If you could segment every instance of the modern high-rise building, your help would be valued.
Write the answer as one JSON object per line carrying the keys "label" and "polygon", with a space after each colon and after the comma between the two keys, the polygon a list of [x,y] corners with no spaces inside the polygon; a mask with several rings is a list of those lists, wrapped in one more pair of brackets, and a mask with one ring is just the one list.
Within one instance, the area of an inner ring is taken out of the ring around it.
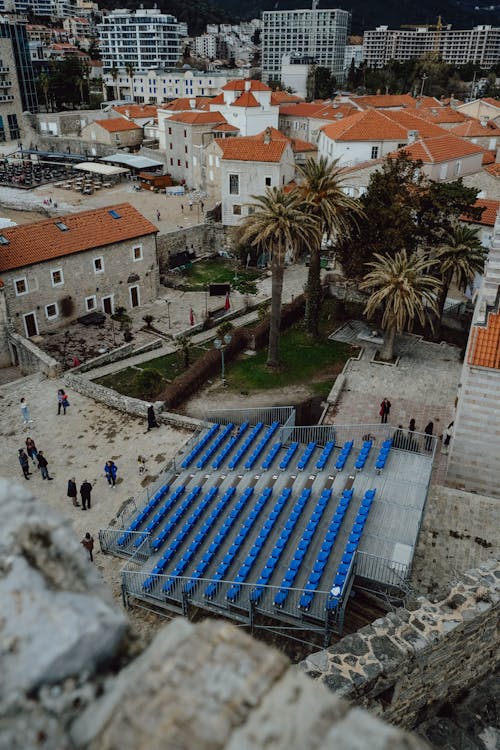
{"label": "modern high-rise building", "polygon": [[305,10],[263,11],[262,16],[262,76],[264,81],[280,79],[283,55],[310,58],[316,65],[328,68],[335,76],[339,82],[343,81],[344,73],[344,55],[347,38],[350,28],[351,15],[349,11],[337,9],[317,9],[317,0],[313,0],[313,9]]}
{"label": "modern high-rise building", "polygon": [[41,17],[51,17],[56,18],[69,17],[77,14],[76,7],[73,0],[0,0],[0,13],[30,14]]}
{"label": "modern high-rise building", "polygon": [[38,112],[38,104],[26,29],[26,24],[11,22],[4,17],[0,17],[0,141],[21,139],[22,114],[24,110],[33,113]]}
{"label": "modern high-rise building", "polygon": [[497,64],[500,59],[500,28],[485,25],[466,30],[454,30],[449,26],[438,25],[436,29],[425,26],[410,30],[405,29],[391,30],[386,26],[381,26],[373,30],[365,31],[363,39],[363,60],[370,67],[383,67],[391,60],[402,62],[433,52],[439,54],[443,61],[449,64],[461,65],[471,62],[487,69]]}
{"label": "modern high-rise building", "polygon": [[182,39],[187,36],[187,25],[178,21],[175,17],[161,12],[155,9],[123,10],[115,10],[105,17],[98,27],[101,55],[104,69],[133,67],[136,71],[159,67],[175,67],[182,53]]}

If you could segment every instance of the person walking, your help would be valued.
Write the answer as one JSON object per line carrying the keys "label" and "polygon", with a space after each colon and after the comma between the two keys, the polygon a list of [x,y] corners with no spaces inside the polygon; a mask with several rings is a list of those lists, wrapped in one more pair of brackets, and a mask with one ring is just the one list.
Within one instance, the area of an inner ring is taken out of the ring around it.
{"label": "person walking", "polygon": [[[60,406],[62,406],[63,411],[63,415],[66,415],[66,409],[70,406],[69,402],[68,397],[64,390],[61,389],[61,399]],[[58,413],[60,413],[59,410]]]}
{"label": "person walking", "polygon": [[38,467],[41,471],[42,479],[52,481],[52,477],[49,476],[47,459],[45,457],[43,451],[38,451]]}
{"label": "person walking", "polygon": [[74,507],[81,507],[77,500],[77,487],[75,477],[73,477],[68,480],[67,489],[67,495],[72,501]]}
{"label": "person walking", "polygon": [[424,430],[426,436],[424,440],[425,450],[431,453],[432,447],[433,425],[433,421],[429,421]]}
{"label": "person walking", "polygon": [[82,510],[91,509],[91,497],[92,485],[85,479],[80,488],[80,493],[82,506]]}
{"label": "person walking", "polygon": [[20,448],[18,452],[18,459],[25,479],[29,480],[29,476],[31,473],[29,470],[29,462],[28,457],[26,453],[23,448]]}
{"label": "person walking", "polygon": [[446,455],[448,451],[451,440],[454,435],[454,421],[449,423],[449,424],[444,433],[443,438],[443,444],[442,453]]}
{"label": "person walking", "polygon": [[30,416],[29,406],[25,398],[23,396],[20,400],[20,406],[21,412],[23,419],[23,426],[25,426],[29,423],[32,423],[33,421]]}
{"label": "person walking", "polygon": [[90,533],[86,532],[85,536],[81,541],[82,546],[87,550],[89,557],[89,561],[93,563],[93,556],[94,540]]}
{"label": "person walking", "polygon": [[28,436],[26,439],[26,451],[28,455],[32,460],[36,466],[36,461],[38,453],[34,440]]}
{"label": "person walking", "polygon": [[409,424],[408,428],[409,432],[415,432],[416,428],[415,418],[411,418]]}
{"label": "person walking", "polygon": [[161,218],[161,214],[160,210],[158,210],[156,211],[157,221],[159,222]]}
{"label": "person walking", "polygon": [[380,409],[379,414],[381,417],[381,423],[387,423],[389,414],[390,414],[390,410],[392,405],[390,401],[385,397],[380,404]]}
{"label": "person walking", "polygon": [[104,469],[108,483],[113,489],[116,485],[117,466],[112,460],[108,460],[105,465]]}
{"label": "person walking", "polygon": [[62,407],[62,402],[64,393],[64,389],[58,389],[57,394],[58,406],[58,410],[57,414],[60,415]]}
{"label": "person walking", "polygon": [[191,212],[193,207],[193,203],[192,199],[189,199],[189,209]]}
{"label": "person walking", "polygon": [[149,431],[153,428],[157,427],[158,429],[159,425],[157,422],[155,414],[153,405],[149,405],[147,412],[148,430]]}

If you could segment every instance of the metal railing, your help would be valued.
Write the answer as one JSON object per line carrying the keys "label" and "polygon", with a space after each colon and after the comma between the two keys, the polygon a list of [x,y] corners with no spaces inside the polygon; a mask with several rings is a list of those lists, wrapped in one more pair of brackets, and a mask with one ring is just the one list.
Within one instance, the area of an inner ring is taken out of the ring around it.
{"label": "metal railing", "polygon": [[384,585],[397,588],[402,588],[407,581],[410,575],[410,564],[402,563],[380,557],[360,551],[358,551],[356,557],[356,575],[360,577],[372,580]]}
{"label": "metal railing", "polygon": [[298,442],[302,444],[306,444],[310,442],[315,442],[320,446],[324,446],[329,441],[335,441],[336,433],[336,428],[332,425],[322,425],[300,426],[293,425],[281,428],[278,433],[280,442],[286,444],[292,442]]}
{"label": "metal railing", "polygon": [[276,421],[281,423],[285,423],[289,421],[291,417],[295,418],[295,409],[291,406],[282,406],[280,407],[257,408],[251,409],[243,409],[221,410],[207,413],[207,419],[210,423],[217,422],[220,424],[226,424],[231,423],[239,425],[247,421],[253,424],[260,422],[269,425]]}
{"label": "metal railing", "polygon": [[[102,552],[132,559],[138,563],[142,563],[149,559],[151,552],[151,537],[149,533],[139,532],[128,532],[124,529],[106,528],[99,530],[99,541]],[[123,544],[119,544],[119,540],[125,534],[127,534],[127,539]],[[135,544],[138,539],[144,537],[142,543],[136,547]]]}
{"label": "metal railing", "polygon": [[350,425],[341,424],[335,425],[336,445],[340,447],[348,440],[354,440],[354,448],[360,448],[364,440],[373,440],[375,449],[381,445],[384,440],[391,438],[393,442],[393,448],[423,455],[434,459],[437,442],[437,436],[416,432],[410,432],[406,429],[400,429],[388,424],[361,424]]}

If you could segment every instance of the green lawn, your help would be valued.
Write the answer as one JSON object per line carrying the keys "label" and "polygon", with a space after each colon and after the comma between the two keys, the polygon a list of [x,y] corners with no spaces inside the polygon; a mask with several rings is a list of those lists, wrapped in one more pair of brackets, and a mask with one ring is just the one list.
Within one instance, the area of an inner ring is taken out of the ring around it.
{"label": "green lawn", "polygon": [[190,268],[183,272],[183,285],[186,291],[202,291],[206,289],[208,284],[215,283],[230,283],[232,288],[236,289],[242,293],[256,293],[256,289],[255,280],[260,277],[259,271],[238,269],[236,265],[237,261],[230,261],[216,258],[195,263]]}

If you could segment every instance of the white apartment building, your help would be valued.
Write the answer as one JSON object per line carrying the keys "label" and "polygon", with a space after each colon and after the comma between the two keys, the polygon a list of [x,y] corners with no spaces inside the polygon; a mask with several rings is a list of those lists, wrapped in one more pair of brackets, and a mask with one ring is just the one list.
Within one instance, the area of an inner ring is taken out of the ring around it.
{"label": "white apartment building", "polygon": [[228,81],[245,76],[245,70],[233,69],[221,71],[200,71],[192,69],[187,70],[175,68],[170,70],[160,69],[153,69],[141,72],[136,72],[130,77],[126,70],[120,70],[115,80],[108,71],[104,74],[103,79],[105,90],[111,93],[109,98],[132,101],[139,103],[165,103],[173,99],[182,98],[210,97],[219,94]]}
{"label": "white apartment building", "polygon": [[437,29],[431,29],[425,26],[412,30],[389,30],[387,26],[380,26],[373,30],[365,31],[363,39],[363,59],[369,67],[384,67],[391,59],[403,62],[435,51],[448,64],[462,65],[471,62],[488,69],[500,61],[500,28],[484,25],[465,30],[454,30],[449,26]]}
{"label": "white apartment building", "polygon": [[206,33],[194,38],[194,44],[195,52],[197,57],[214,58],[217,56],[217,35]]}
{"label": "white apartment building", "polygon": [[137,70],[146,70],[153,67],[173,67],[178,61],[182,52],[181,42],[187,35],[187,25],[178,21],[173,15],[161,13],[155,9],[141,9],[133,11],[120,9],[112,11],[98,26],[101,53],[104,69],[133,67]]}
{"label": "white apartment building", "polygon": [[321,10],[316,8],[316,0],[313,0],[313,9],[307,10],[263,11],[262,16],[262,77],[265,82],[280,78],[283,55],[292,55],[309,58],[319,66],[326,67],[334,74],[339,82],[344,80],[344,60],[345,48],[350,26],[351,16],[349,11],[337,9],[329,9]]}

